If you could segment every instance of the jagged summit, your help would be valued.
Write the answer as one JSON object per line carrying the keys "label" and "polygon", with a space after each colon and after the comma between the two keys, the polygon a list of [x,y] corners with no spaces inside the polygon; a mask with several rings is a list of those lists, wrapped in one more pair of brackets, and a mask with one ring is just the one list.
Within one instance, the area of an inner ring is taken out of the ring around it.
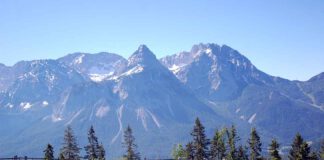
{"label": "jagged summit", "polygon": [[193,46],[190,52],[183,52],[163,58],[160,60],[162,64],[170,69],[177,77],[181,81],[195,91],[200,93],[205,97],[207,96],[215,100],[226,100],[236,98],[240,95],[242,90],[250,83],[263,83],[271,81],[271,77],[258,70],[248,59],[237,51],[228,46],[224,45],[220,46],[213,43],[209,43],[205,44],[201,43]]}
{"label": "jagged summit", "polygon": [[144,44],[140,44],[142,45],[139,45],[138,50],[140,52],[150,51],[148,47]]}
{"label": "jagged summit", "polygon": [[117,73],[124,68],[127,64],[127,60],[121,56],[113,53],[104,52],[100,52],[95,54],[83,53],[78,53],[70,54],[57,60],[76,70],[83,75],[83,76],[88,77],[93,81],[97,82],[101,82],[102,81],[108,77]]}
{"label": "jagged summit", "polygon": [[129,57],[128,62],[128,66],[131,66],[139,64],[146,66],[147,65],[151,65],[157,62],[159,62],[158,61],[152,51],[145,45],[140,45],[136,51]]}
{"label": "jagged summit", "polygon": [[203,44],[205,43],[198,43],[200,44],[193,45],[192,49],[191,47],[191,52],[193,53],[197,53],[199,51],[204,51],[209,50],[209,51],[218,49],[221,47],[217,44],[213,43],[209,43]]}
{"label": "jagged summit", "polygon": [[[81,145],[86,144],[86,133],[89,126],[94,125],[103,140],[111,158],[121,156],[122,132],[127,125],[131,125],[136,131],[136,138],[141,142],[139,150],[148,153],[148,157],[157,157],[156,153],[163,155],[168,155],[173,143],[187,143],[195,118],[199,116],[207,129],[208,135],[212,135],[215,129],[233,124],[237,126],[243,140],[246,140],[250,132],[250,127],[256,127],[264,137],[262,143],[266,144],[273,137],[277,137],[284,145],[299,131],[307,140],[312,141],[323,137],[324,123],[324,93],[323,82],[324,73],[314,77],[309,81],[291,81],[270,76],[257,69],[247,58],[231,47],[212,43],[193,45],[191,50],[168,56],[158,61],[150,49],[142,44],[128,59],[112,54],[93,54],[81,53],[71,54],[56,60],[21,61],[13,66],[5,67],[0,67],[0,114],[1,124],[0,149],[3,156],[11,156],[17,153],[39,156],[43,147],[42,142],[46,141],[56,146],[60,146],[61,138],[57,133],[63,133],[65,126],[71,125],[76,132]],[[31,141],[32,137],[40,137]],[[305,126],[301,131],[299,126]],[[288,129],[281,126],[290,126]]]}

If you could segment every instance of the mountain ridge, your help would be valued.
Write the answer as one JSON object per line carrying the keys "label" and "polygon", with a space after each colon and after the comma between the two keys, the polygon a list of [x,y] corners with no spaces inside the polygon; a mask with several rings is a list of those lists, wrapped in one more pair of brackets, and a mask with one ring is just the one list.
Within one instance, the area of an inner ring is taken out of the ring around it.
{"label": "mountain ridge", "polygon": [[[79,53],[71,54],[55,60],[22,61],[11,67],[0,67],[0,84],[3,88],[0,97],[0,119],[8,123],[0,127],[0,131],[4,131],[8,128],[16,128],[0,137],[1,141],[14,148],[18,144],[24,144],[29,147],[20,148],[17,152],[38,155],[41,150],[41,141],[48,141],[59,147],[61,136],[56,136],[63,132],[65,126],[72,125],[80,139],[80,143],[84,144],[86,139],[84,134],[90,125],[94,125],[98,133],[102,138],[111,157],[116,157],[120,154],[123,127],[129,124],[134,127],[139,137],[141,151],[147,150],[153,156],[158,149],[161,154],[167,155],[171,152],[165,148],[172,148],[173,143],[187,142],[195,117],[200,117],[206,126],[208,135],[213,134],[215,128],[236,124],[242,138],[246,139],[249,134],[250,128],[256,126],[264,137],[265,145],[272,137],[276,137],[286,145],[295,132],[301,132],[307,139],[314,141],[319,137],[323,137],[324,124],[320,123],[324,120],[324,88],[322,74],[315,76],[308,81],[293,81],[269,75],[259,70],[244,56],[237,51],[225,45],[220,46],[216,44],[199,44],[193,46],[191,50],[157,59],[153,52],[145,45],[140,45],[136,51],[127,59],[112,53],[91,54]],[[52,74],[58,81],[54,84],[51,91],[48,85]],[[40,140],[35,139],[30,144],[28,138],[39,136]],[[299,125],[307,126],[307,130],[300,130]],[[8,151],[3,154],[10,155],[16,151]],[[153,140],[158,146],[150,146]],[[0,145],[0,151],[8,146]],[[163,142],[153,138],[158,136]],[[13,75],[6,79],[2,80],[7,75]],[[290,126],[289,130],[281,126]],[[13,79],[14,83],[6,83]],[[48,138],[44,135],[53,135]]]}

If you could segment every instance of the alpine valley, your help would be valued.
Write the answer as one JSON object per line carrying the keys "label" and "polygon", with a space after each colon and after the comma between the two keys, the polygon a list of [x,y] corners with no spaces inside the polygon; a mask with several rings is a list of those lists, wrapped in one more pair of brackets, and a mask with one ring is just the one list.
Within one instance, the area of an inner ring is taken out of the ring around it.
{"label": "alpine valley", "polygon": [[142,157],[162,157],[169,156],[173,145],[177,143],[186,143],[189,139],[195,118],[199,117],[206,128],[207,135],[211,136],[217,128],[228,127],[234,124],[237,128],[240,137],[244,143],[250,134],[251,127],[256,127],[260,133],[265,148],[272,138],[276,137],[283,147],[289,145],[296,133],[300,132],[307,141],[316,142],[324,136],[324,73],[317,75],[307,81],[292,81],[282,78],[269,75],[259,70],[245,57],[235,50],[225,45],[220,46],[216,44],[199,44],[193,46],[190,52],[182,52],[159,59],[144,45],[140,45],[138,49],[127,59],[112,53],[100,53],[96,54],[76,53],[54,60],[44,60],[22,61],[12,66],[0,65],[0,155],[6,157],[17,155],[40,156],[47,143],[52,143],[57,154],[63,140],[64,129],[70,124],[79,141],[80,148],[87,144],[87,131],[92,124],[100,141],[105,145],[108,157],[119,157],[123,154],[122,146],[123,132],[128,124],[132,127]]}

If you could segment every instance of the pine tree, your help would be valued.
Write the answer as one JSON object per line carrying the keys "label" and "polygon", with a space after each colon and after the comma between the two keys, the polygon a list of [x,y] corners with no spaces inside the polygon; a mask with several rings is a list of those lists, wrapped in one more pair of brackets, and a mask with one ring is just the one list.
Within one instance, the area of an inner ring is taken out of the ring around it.
{"label": "pine tree", "polygon": [[72,128],[69,126],[68,126],[65,131],[63,146],[61,149],[61,154],[63,155],[64,159],[73,160],[79,160],[80,158],[79,154],[80,152],[80,148],[78,147],[76,138],[73,133]]}
{"label": "pine tree", "polygon": [[281,158],[279,154],[279,151],[278,150],[280,146],[276,140],[274,139],[273,138],[269,147],[270,159],[271,160],[281,160]]}
{"label": "pine tree", "polygon": [[90,160],[97,159],[99,154],[99,146],[98,139],[95,134],[95,132],[93,126],[91,126],[88,132],[88,143],[89,143],[88,145],[84,147],[86,152],[86,156],[85,157]]}
{"label": "pine tree", "polygon": [[302,158],[303,160],[311,158],[310,157],[310,152],[311,154],[310,147],[307,143],[308,142],[303,142],[303,144],[301,146],[301,152]]}
{"label": "pine tree", "polygon": [[43,152],[44,152],[44,159],[47,160],[54,160],[54,153],[53,148],[51,144],[48,144],[46,148]]}
{"label": "pine tree", "polygon": [[184,148],[183,148],[181,144],[177,144],[179,145],[175,145],[173,148],[172,153],[172,157],[175,159],[181,159],[186,157],[186,152]]}
{"label": "pine tree", "polygon": [[301,145],[303,144],[303,139],[299,133],[297,133],[295,137],[293,142],[292,147],[289,153],[289,159],[292,160],[301,160],[301,156],[302,157],[300,153],[301,149]]}
{"label": "pine tree", "polygon": [[241,144],[238,149],[238,153],[237,158],[239,160],[249,160],[247,152],[247,148],[242,146]]}
{"label": "pine tree", "polygon": [[194,143],[190,142],[186,145],[186,159],[189,160],[194,160],[194,151],[193,144]]}
{"label": "pine tree", "polygon": [[309,159],[310,153],[310,148],[306,142],[305,143],[302,137],[298,132],[295,137],[293,142],[292,147],[289,153],[289,159],[292,160],[302,160]]}
{"label": "pine tree", "polygon": [[105,160],[105,152],[106,154],[104,147],[102,143],[101,146],[100,144],[98,149],[99,149],[98,155],[98,159],[101,160]]}
{"label": "pine tree", "polygon": [[236,129],[234,125],[233,124],[230,130],[226,129],[227,136],[228,140],[228,145],[229,149],[226,157],[227,160],[236,160],[237,158],[237,151],[236,144],[239,140],[240,139],[237,135],[237,133]]}
{"label": "pine tree", "polygon": [[127,160],[140,160],[140,155],[137,151],[137,145],[135,143],[135,139],[133,135],[132,134],[132,130],[129,125],[124,133],[124,140],[123,144],[126,149],[126,153],[123,157]]}
{"label": "pine tree", "polygon": [[250,159],[253,160],[261,159],[262,158],[261,155],[261,151],[262,151],[261,147],[262,143],[261,144],[260,138],[255,128],[252,128],[250,135],[250,140],[249,138],[248,142],[250,149]]}
{"label": "pine tree", "polygon": [[224,137],[225,130],[220,131],[216,130],[215,134],[211,142],[210,157],[213,160],[222,160],[226,155],[226,149]]}
{"label": "pine tree", "polygon": [[191,134],[193,137],[193,143],[194,153],[195,160],[200,160],[207,159],[208,157],[208,149],[209,141],[206,137],[205,133],[205,129],[203,125],[201,123],[199,119],[200,118],[196,118],[195,123],[195,125]]}

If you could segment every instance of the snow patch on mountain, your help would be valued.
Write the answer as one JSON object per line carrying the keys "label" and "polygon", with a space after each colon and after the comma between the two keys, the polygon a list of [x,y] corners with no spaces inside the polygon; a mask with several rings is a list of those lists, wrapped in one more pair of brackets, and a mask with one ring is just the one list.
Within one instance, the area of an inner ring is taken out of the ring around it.
{"label": "snow patch on mountain", "polygon": [[96,112],[96,117],[101,118],[102,118],[107,115],[107,113],[111,110],[109,109],[111,108],[102,106],[98,108]]}
{"label": "snow patch on mountain", "polygon": [[64,119],[60,116],[62,115],[54,114],[51,116],[52,122],[56,123],[55,122],[63,121],[62,120]]}
{"label": "snow patch on mountain", "polygon": [[70,125],[82,112],[84,109],[84,108],[80,110],[74,114],[73,114],[72,118],[64,125],[66,126]]}
{"label": "snow patch on mountain", "polygon": [[139,120],[140,119],[145,130],[147,131],[148,130],[146,118],[147,118],[147,114],[144,108],[142,107],[137,109],[136,110],[137,116],[137,120]]}
{"label": "snow patch on mountain", "polygon": [[239,113],[241,109],[239,108],[237,109],[236,109],[235,113]]}
{"label": "snow patch on mountain", "polygon": [[252,124],[253,123],[255,119],[257,114],[255,113],[249,118],[248,123]]}
{"label": "snow patch on mountain", "polygon": [[15,106],[13,104],[9,103],[8,102],[5,106],[5,108],[13,108]]}
{"label": "snow patch on mountain", "polygon": [[33,106],[28,102],[22,102],[20,103],[20,107],[21,107],[25,110],[27,110],[31,108]]}
{"label": "snow patch on mountain", "polygon": [[212,53],[212,50],[209,48],[208,48],[204,51],[208,54]]}
{"label": "snow patch on mountain", "polygon": [[113,74],[113,72],[111,72],[107,74],[89,74],[89,77],[92,81],[97,82],[101,82],[102,81]]}
{"label": "snow patch on mountain", "polygon": [[180,71],[182,70],[180,69],[186,65],[183,65],[181,66],[174,64],[173,63],[172,67],[168,68],[169,70],[175,74],[176,74]]}
{"label": "snow patch on mountain", "polygon": [[302,93],[311,100],[310,106],[311,104],[312,106],[317,108],[323,111],[324,111],[324,107],[321,106],[316,104],[316,100],[314,96],[304,91],[305,90],[301,87],[300,83],[297,83],[297,86]]}
{"label": "snow patch on mountain", "polygon": [[118,108],[116,112],[118,120],[119,126],[119,130],[112,140],[111,143],[112,144],[116,141],[118,137],[122,134],[123,130],[122,120],[123,110],[124,106],[122,104],[122,106]]}
{"label": "snow patch on mountain", "polygon": [[158,128],[161,128],[161,125],[158,119],[157,118],[152,112],[148,111],[147,111],[150,115],[154,122]]}
{"label": "snow patch on mountain", "polygon": [[168,109],[172,116],[175,116],[174,112],[171,105],[171,97],[169,96],[168,95],[167,102]]}
{"label": "snow patch on mountain", "polygon": [[269,96],[269,100],[271,100],[273,95],[273,92],[270,92]]}
{"label": "snow patch on mountain", "polygon": [[42,103],[43,107],[45,107],[49,105],[50,104],[46,101],[43,101]]}
{"label": "snow patch on mountain", "polygon": [[113,80],[117,81],[122,77],[129,76],[140,73],[144,70],[144,67],[140,65],[136,65],[136,66],[128,70],[120,75],[116,76],[111,76],[113,77],[108,78],[108,80]]}
{"label": "snow patch on mountain", "polygon": [[83,54],[75,58],[74,62],[72,63],[75,64],[81,64],[83,61],[83,57],[84,59],[85,54]]}
{"label": "snow patch on mountain", "polygon": [[139,73],[143,71],[145,69],[140,65],[138,65],[134,67],[122,74],[122,76],[129,76],[130,75]]}

